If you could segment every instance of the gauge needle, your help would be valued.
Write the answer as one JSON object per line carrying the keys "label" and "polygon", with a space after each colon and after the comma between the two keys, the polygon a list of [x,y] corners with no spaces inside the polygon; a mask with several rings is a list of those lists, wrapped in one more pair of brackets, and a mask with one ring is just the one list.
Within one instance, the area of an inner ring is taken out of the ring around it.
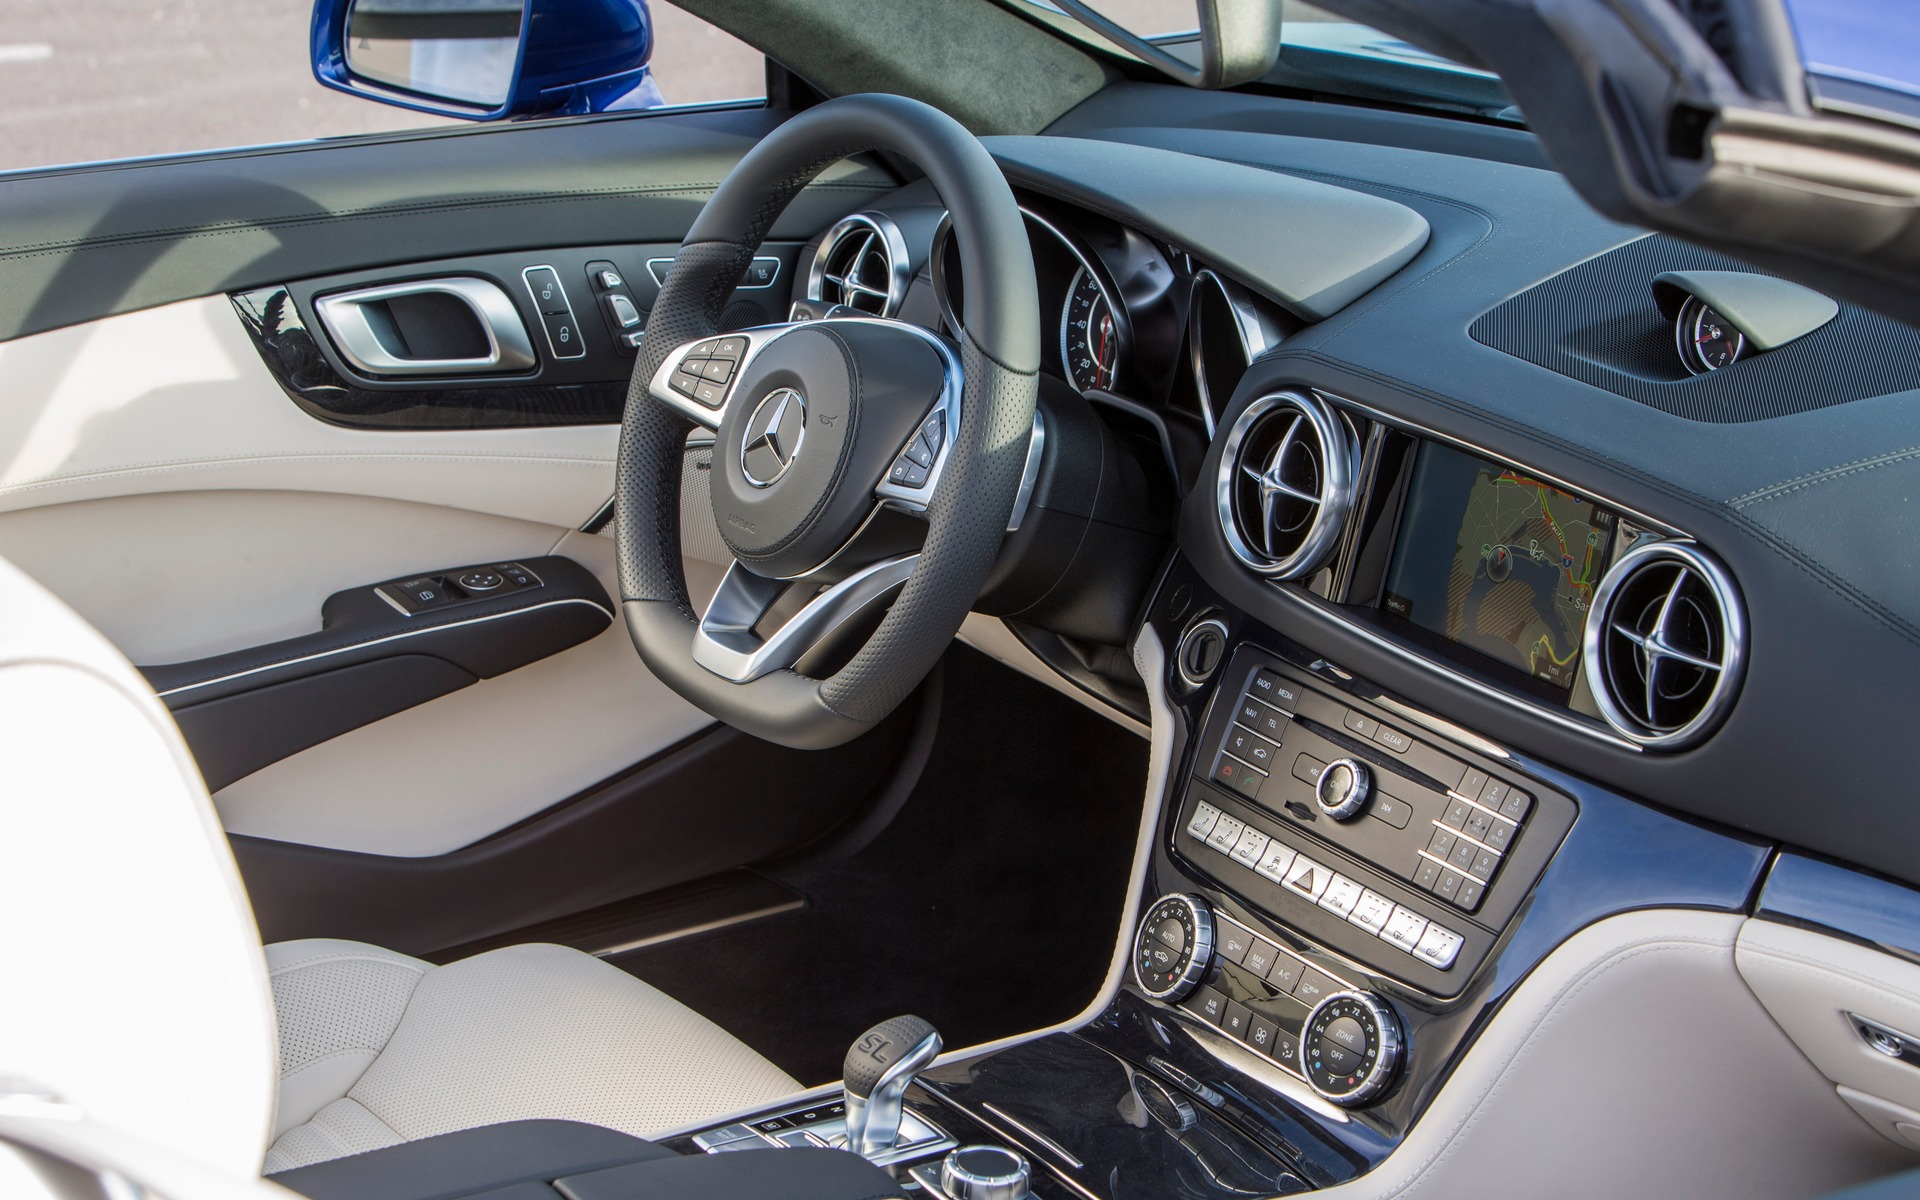
{"label": "gauge needle", "polygon": [[1098,346],[1096,352],[1096,379],[1104,385],[1108,381],[1109,367],[1107,362],[1108,354],[1109,338],[1112,327],[1112,318],[1110,314],[1103,314],[1100,322]]}

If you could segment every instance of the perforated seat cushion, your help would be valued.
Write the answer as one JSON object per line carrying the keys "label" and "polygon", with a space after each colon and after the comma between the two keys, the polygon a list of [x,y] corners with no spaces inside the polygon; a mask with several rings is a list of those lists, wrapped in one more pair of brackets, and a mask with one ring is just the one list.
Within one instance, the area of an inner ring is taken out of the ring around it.
{"label": "perforated seat cushion", "polygon": [[643,1137],[773,1101],[800,1089],[794,1080],[704,1017],[630,975],[578,951],[551,945],[515,945],[441,967],[361,943],[315,939],[266,947],[279,1028],[281,1081],[275,1139],[265,1161],[268,1174],[460,1129],[523,1119],[561,1119],[592,1123]]}

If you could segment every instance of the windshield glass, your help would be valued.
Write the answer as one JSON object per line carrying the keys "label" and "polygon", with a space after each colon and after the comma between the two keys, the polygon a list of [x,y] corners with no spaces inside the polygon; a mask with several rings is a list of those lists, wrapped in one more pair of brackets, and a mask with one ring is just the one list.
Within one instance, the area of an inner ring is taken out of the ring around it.
{"label": "windshield glass", "polygon": [[[1273,86],[1346,95],[1518,123],[1520,116],[1494,74],[1460,65],[1369,27],[1298,0],[1284,0],[1281,60],[1263,82]],[[1198,62],[1197,13],[1194,0],[1086,0],[1090,7],[1134,34],[1192,62]],[[1049,23],[1065,34],[1109,50],[1116,48],[1047,0],[1001,0],[1010,6],[1044,14]]]}
{"label": "windshield glass", "polygon": [[1920,23],[1889,18],[1893,10],[1855,0],[1787,0],[1813,94],[1824,107],[1870,109],[1878,115],[1893,115],[1911,122],[1920,120]]}

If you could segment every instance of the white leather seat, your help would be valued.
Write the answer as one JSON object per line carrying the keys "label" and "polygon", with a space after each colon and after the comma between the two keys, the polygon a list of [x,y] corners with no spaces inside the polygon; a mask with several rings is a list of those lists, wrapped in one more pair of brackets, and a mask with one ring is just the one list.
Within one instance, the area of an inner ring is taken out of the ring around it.
{"label": "white leather seat", "polygon": [[645,983],[585,953],[554,945],[522,944],[441,966],[361,943],[315,939],[273,944],[265,949],[279,1025],[280,1088],[274,1141],[265,1161],[268,1173],[478,1125],[530,1118],[576,1119],[644,1137],[780,1098],[800,1089],[794,1080],[711,1022]]}
{"label": "white leather seat", "polygon": [[793,1080],[713,1024],[655,989],[588,955],[553,945],[514,946],[441,967],[365,944],[310,939],[263,948],[223,831],[177,727],[139,674],[97,632],[32,580],[0,560],[0,889],[0,959],[14,985],[0,988],[0,1077],[12,1089],[45,1090],[97,1123],[186,1161],[248,1177],[444,1132],[524,1117],[587,1121],[643,1135],[760,1105],[799,1089]]}

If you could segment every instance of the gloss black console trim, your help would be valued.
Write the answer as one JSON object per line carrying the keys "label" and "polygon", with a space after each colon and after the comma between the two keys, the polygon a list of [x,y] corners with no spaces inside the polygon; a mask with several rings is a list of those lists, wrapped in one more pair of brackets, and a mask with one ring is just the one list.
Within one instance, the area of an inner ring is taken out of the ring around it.
{"label": "gloss black console trim", "polygon": [[1920,891],[1860,871],[1798,853],[1784,852],[1776,856],[1759,897],[1756,915],[1797,925],[1820,929],[1910,960],[1920,961]]}

